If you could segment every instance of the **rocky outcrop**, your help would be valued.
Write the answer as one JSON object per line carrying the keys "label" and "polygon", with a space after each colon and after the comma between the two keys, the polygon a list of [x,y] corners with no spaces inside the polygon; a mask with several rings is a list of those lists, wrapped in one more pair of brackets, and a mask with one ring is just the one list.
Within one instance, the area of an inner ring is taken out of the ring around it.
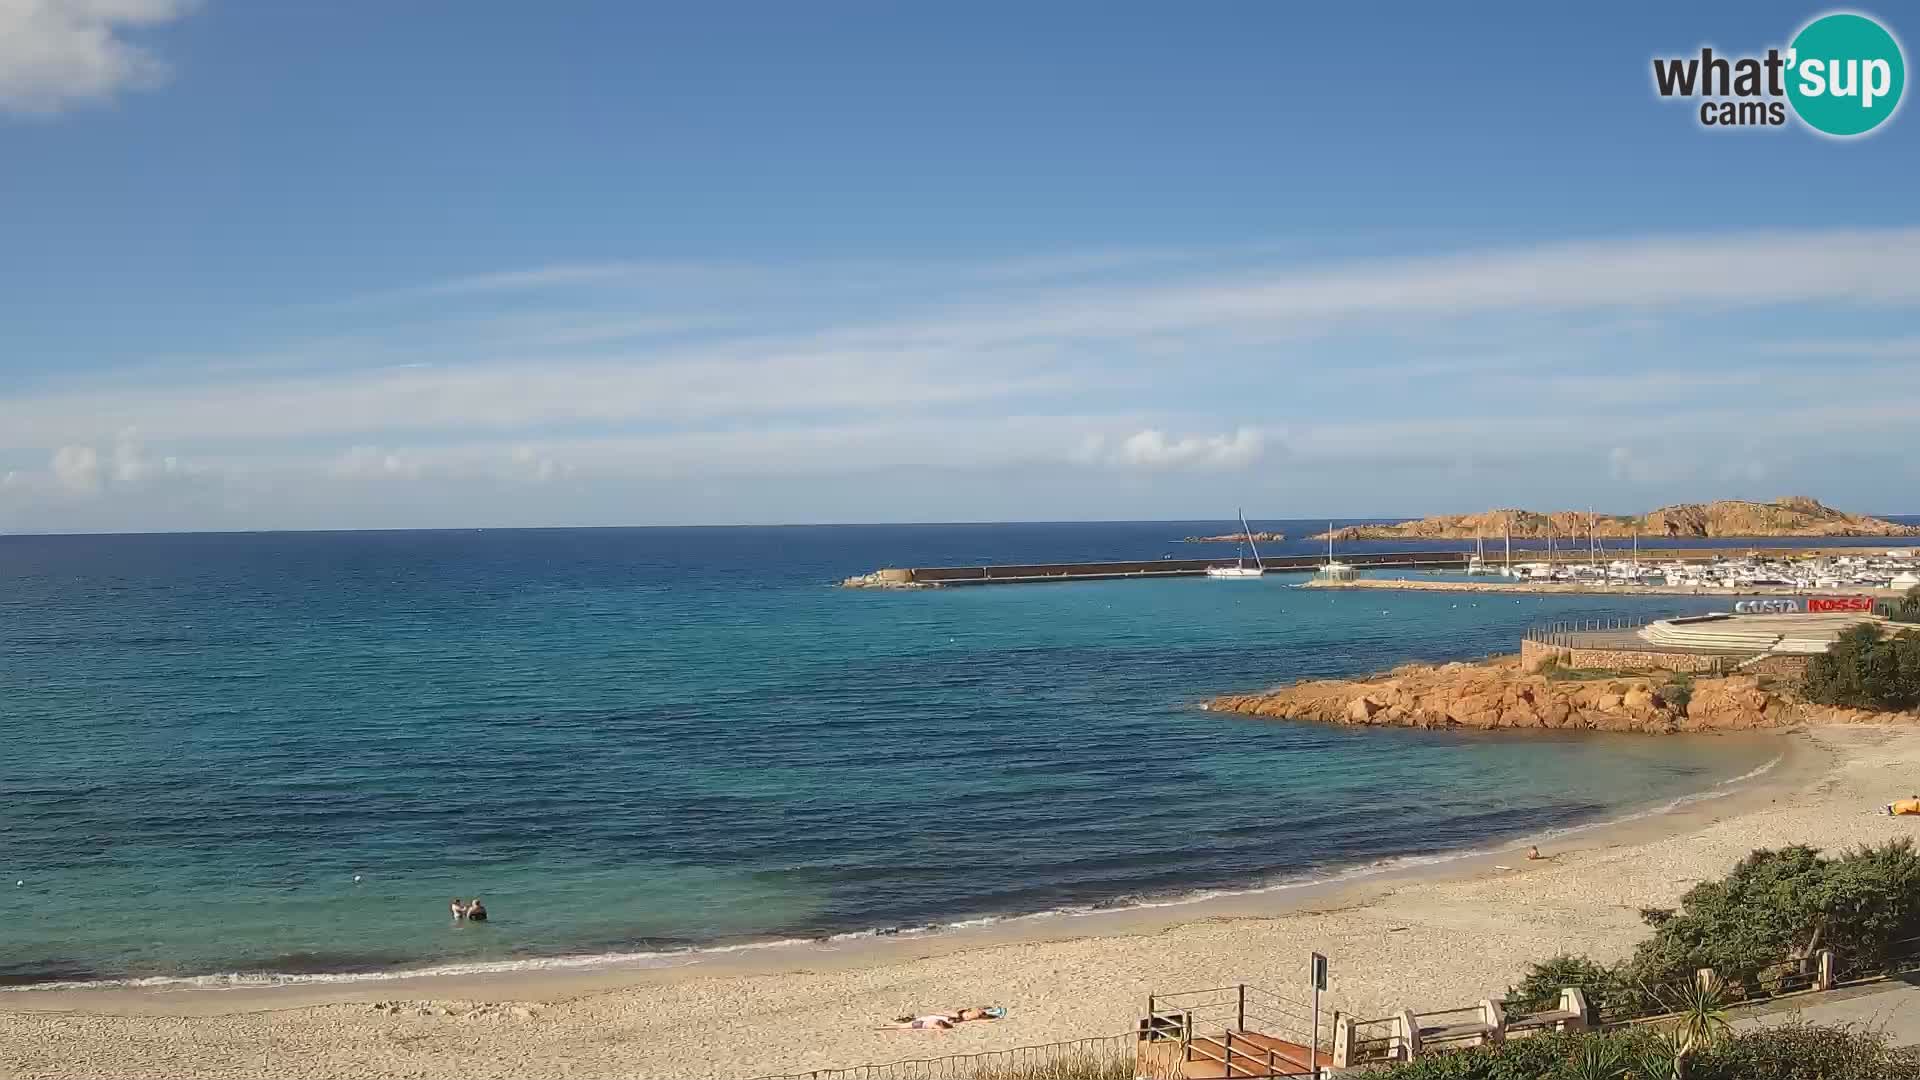
{"label": "rocky outcrop", "polygon": [[1497,509],[1478,514],[1436,516],[1396,524],[1351,526],[1316,535],[1314,539],[1376,540],[1501,538],[1508,534],[1523,539],[1585,540],[1590,533],[1603,538],[1726,537],[1920,536],[1920,527],[1839,511],[1806,497],[1787,497],[1768,504],[1727,499],[1707,504],[1675,504],[1641,515],[1594,515],[1576,510],[1544,513],[1515,509]]}
{"label": "rocky outcrop", "polygon": [[1786,727],[1804,723],[1850,723],[1915,719],[1907,714],[1877,714],[1813,707],[1756,677],[1739,675],[1687,680],[1663,674],[1587,679],[1556,679],[1523,671],[1516,657],[1474,664],[1408,665],[1379,676],[1357,680],[1312,680],[1258,694],[1221,696],[1208,701],[1206,708],[1262,717],[1352,725],[1433,728],[1577,730],[1653,733],[1749,730]]}

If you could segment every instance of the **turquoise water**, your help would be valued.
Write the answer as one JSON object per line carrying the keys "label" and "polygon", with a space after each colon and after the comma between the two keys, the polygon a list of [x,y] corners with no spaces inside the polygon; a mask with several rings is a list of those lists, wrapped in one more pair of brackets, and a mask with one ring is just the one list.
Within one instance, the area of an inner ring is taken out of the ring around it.
{"label": "turquoise water", "polygon": [[[0,980],[10,984],[253,973],[306,977],[611,954],[648,954],[1143,902],[1300,879],[1565,827],[1697,791],[1760,766],[1765,750],[1736,741],[1356,731],[1230,718],[1193,707],[1204,696],[1295,679],[1510,650],[1531,621],[1706,610],[1708,602],[1677,598],[1526,597],[1292,590],[1296,575],[1233,583],[1193,579],[900,592],[838,590],[828,583],[880,565],[1154,556],[1213,523],[0,538],[0,744]],[[447,899],[480,894],[494,914],[485,926],[451,926]]]}

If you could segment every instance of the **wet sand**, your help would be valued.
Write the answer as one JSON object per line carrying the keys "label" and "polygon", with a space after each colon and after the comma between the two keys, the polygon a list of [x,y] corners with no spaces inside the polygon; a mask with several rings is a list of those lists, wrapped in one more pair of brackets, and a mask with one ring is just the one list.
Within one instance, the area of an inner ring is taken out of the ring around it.
{"label": "wet sand", "polygon": [[[1753,847],[1803,842],[1831,848],[1920,834],[1920,819],[1879,817],[1874,809],[1920,783],[1920,730],[1854,727],[1757,736],[1781,747],[1781,762],[1762,776],[1673,810],[1545,839],[1549,861],[1528,864],[1524,845],[1335,882],[1163,907],[1013,921],[926,937],[887,938],[734,953],[679,967],[611,967],[230,989],[20,991],[0,995],[0,1077],[96,1076],[738,1077],[1001,1048],[1130,1030],[1147,994],[1242,982],[1299,995],[1309,950],[1332,957],[1332,984],[1324,1005],[1376,1017],[1405,1004],[1422,1010],[1460,1005],[1503,992],[1532,961],[1565,950],[1617,958],[1643,936],[1639,908],[1670,905],[1697,880],[1722,874]],[[894,1015],[978,1003],[1005,1004],[1010,1018],[942,1033],[873,1030]]]}

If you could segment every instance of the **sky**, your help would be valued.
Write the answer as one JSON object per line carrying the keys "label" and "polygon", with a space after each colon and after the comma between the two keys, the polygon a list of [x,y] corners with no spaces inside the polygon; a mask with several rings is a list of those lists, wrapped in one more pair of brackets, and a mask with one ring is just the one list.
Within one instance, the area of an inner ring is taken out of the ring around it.
{"label": "sky", "polygon": [[[1920,513],[1920,119],[1910,106],[1865,138],[1831,140],[1800,126],[1714,131],[1652,89],[1651,58],[1782,46],[1823,7],[1773,4],[1383,5],[1092,3],[754,3],[0,0],[0,532],[1071,519],[1375,518],[1512,506],[1639,511],[1670,502],[1808,494],[1855,512]],[[1920,34],[1920,16],[1881,11],[1894,33]]]}

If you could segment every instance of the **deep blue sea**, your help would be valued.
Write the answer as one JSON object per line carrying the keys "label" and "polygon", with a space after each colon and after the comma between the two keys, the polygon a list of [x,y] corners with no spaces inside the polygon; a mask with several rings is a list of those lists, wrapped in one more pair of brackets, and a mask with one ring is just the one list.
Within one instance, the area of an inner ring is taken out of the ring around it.
{"label": "deep blue sea", "polygon": [[[834,581],[881,566],[1148,557],[1192,552],[1178,537],[1231,528],[1223,522],[0,537],[0,983],[250,974],[295,976],[606,954],[654,953],[1158,899],[1284,881],[1536,833],[1668,800],[1755,769],[1766,751],[1734,740],[1355,731],[1231,718],[1195,708],[1204,696],[1295,679],[1510,650],[1531,621],[1705,610],[1709,603],[1678,598],[1528,597],[1292,590],[1298,575],[1239,582],[1187,579],[894,592],[837,590]],[[480,894],[494,914],[488,925],[453,927],[447,899]]]}

